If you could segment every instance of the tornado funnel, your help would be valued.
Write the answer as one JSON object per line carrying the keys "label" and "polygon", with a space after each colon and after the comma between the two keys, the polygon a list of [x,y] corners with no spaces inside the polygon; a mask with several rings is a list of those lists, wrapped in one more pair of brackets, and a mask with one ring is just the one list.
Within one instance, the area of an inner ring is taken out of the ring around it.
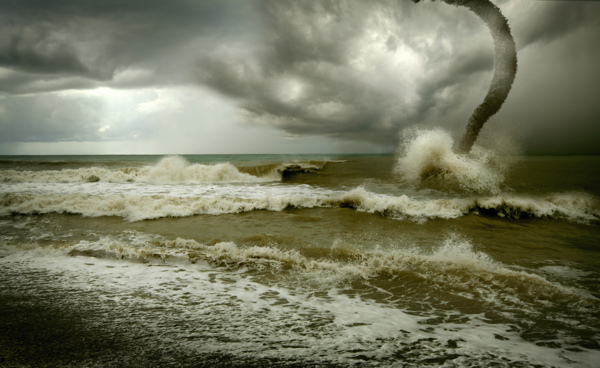
{"label": "tornado funnel", "polygon": [[[499,110],[506,99],[514,81],[517,69],[517,58],[515,42],[511,34],[507,19],[503,15],[498,7],[488,0],[442,0],[446,3],[457,6],[463,6],[472,11],[484,21],[490,30],[495,45],[495,72],[488,91],[483,101],[474,111],[469,119],[464,133],[458,145],[458,152],[468,153],[471,149],[478,136],[481,129],[487,120]],[[416,3],[421,0],[412,0]]]}

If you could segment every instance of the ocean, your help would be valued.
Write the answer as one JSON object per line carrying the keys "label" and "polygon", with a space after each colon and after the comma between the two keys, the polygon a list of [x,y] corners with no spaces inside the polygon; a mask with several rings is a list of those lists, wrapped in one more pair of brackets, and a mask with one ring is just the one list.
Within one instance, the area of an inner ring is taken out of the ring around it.
{"label": "ocean", "polygon": [[366,155],[3,156],[0,165],[0,366],[95,367],[115,366],[272,367],[600,367],[600,156],[503,156],[475,150],[469,158],[444,152],[407,150],[398,154]]}

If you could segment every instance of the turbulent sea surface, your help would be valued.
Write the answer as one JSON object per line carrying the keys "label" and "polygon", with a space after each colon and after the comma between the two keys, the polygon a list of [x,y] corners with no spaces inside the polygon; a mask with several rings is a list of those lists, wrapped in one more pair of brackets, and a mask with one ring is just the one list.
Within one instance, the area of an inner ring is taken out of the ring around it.
{"label": "turbulent sea surface", "polygon": [[377,367],[600,367],[600,157],[492,157],[476,149],[469,158],[434,149],[408,149],[399,155],[347,156],[297,155],[177,156],[0,156],[0,366]]}

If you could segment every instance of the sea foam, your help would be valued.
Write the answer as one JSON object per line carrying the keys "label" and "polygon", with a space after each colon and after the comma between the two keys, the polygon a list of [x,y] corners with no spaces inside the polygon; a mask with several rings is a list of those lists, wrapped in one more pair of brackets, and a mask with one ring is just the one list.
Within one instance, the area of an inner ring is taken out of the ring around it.
{"label": "sea foam", "polygon": [[[255,355],[262,353],[274,358],[333,357],[338,364],[350,366],[363,361],[365,354],[378,363],[395,362],[399,352],[416,366],[425,361],[447,356],[454,363],[466,366],[494,365],[503,366],[539,364],[593,367],[598,358],[597,351],[548,348],[519,335],[521,323],[527,326],[530,316],[512,317],[503,322],[490,321],[487,311],[504,310],[524,310],[538,313],[545,308],[555,317],[562,317],[555,305],[585,307],[584,313],[593,314],[595,303],[588,303],[589,296],[532,273],[516,270],[479,251],[469,240],[453,234],[429,251],[413,247],[382,250],[354,248],[355,257],[310,257],[298,251],[280,249],[276,246],[249,247],[230,242],[206,245],[191,239],[169,239],[151,234],[128,232],[117,236],[104,236],[94,240],[19,251],[1,258],[0,263],[10,277],[5,278],[9,286],[25,284],[22,279],[30,275],[42,275],[28,292],[39,293],[35,288],[59,283],[68,289],[71,303],[89,303],[90,290],[98,291],[108,315],[123,323],[132,322],[131,316],[141,312],[160,312],[144,320],[150,324],[144,327],[156,336],[167,336],[168,343],[201,351]],[[410,288],[402,278],[394,278],[404,273],[415,274],[413,281],[434,289],[432,295],[419,294],[428,307],[422,312],[409,311],[396,305],[394,300],[373,301],[368,294],[348,294],[344,289],[358,281],[378,285],[378,280],[391,280],[382,287],[401,287],[406,294]],[[470,309],[469,293],[479,293],[487,314],[432,308],[431,303],[443,293],[462,296]],[[192,331],[207,338],[190,340],[190,330],[178,328],[183,322],[196,328]],[[72,290],[86,290],[76,294]]]}
{"label": "sea foam", "polygon": [[319,171],[330,161],[308,162],[286,162],[253,166],[245,166],[237,167],[229,163],[205,164],[193,164],[179,156],[170,156],[162,159],[154,165],[150,166],[109,169],[101,167],[90,167],[74,169],[34,171],[4,170],[0,172],[0,183],[91,183],[96,182],[119,183],[174,184],[236,183],[257,183],[279,181],[293,174]]}
{"label": "sea foam", "polygon": [[[258,191],[243,190],[239,188],[215,188],[213,194],[181,197],[164,194],[139,195],[134,193],[128,194],[97,195],[74,192],[70,193],[28,192],[20,193],[8,192],[0,193],[0,216],[18,214],[69,213],[92,217],[117,216],[133,221],[170,217],[183,217],[205,214],[213,215],[239,213],[262,210],[281,211],[291,208],[347,208],[400,220],[425,221],[432,219],[450,219],[472,214],[483,214],[514,219],[526,217],[560,219],[584,223],[597,223],[600,219],[600,206],[596,197],[583,193],[555,193],[537,196],[525,196],[506,194],[495,196],[481,196],[429,199],[415,199],[406,195],[394,196],[372,193],[361,187],[346,191],[313,190],[295,185],[288,190]],[[220,194],[217,190],[228,190],[229,194]]]}
{"label": "sea foam", "polygon": [[[388,279],[406,274],[417,276],[411,282],[426,282],[431,286],[468,298],[474,293],[484,295],[490,302],[504,304],[538,303],[540,299],[556,301],[570,299],[584,302],[592,296],[548,280],[543,276],[511,268],[494,260],[487,254],[477,251],[469,240],[456,234],[451,234],[438,246],[430,250],[404,245],[388,249],[363,249],[350,245],[353,257],[337,256],[334,242],[330,257],[310,257],[297,250],[281,249],[274,244],[269,246],[245,246],[230,242],[222,242],[211,245],[202,244],[194,240],[181,238],[169,239],[144,233],[130,232],[123,237],[106,236],[96,241],[81,241],[74,245],[54,249],[75,256],[141,261],[147,263],[165,262],[172,264],[203,262],[212,266],[231,270],[281,272],[278,277],[285,277],[287,282],[324,287],[344,287],[356,281],[380,278]],[[526,300],[510,293],[521,293],[525,288],[531,297]]]}
{"label": "sea foam", "polygon": [[417,186],[424,182],[428,182],[437,186],[450,187],[456,186],[465,191],[472,192],[497,194],[501,192],[501,186],[504,180],[504,173],[505,167],[497,159],[496,154],[492,151],[476,145],[469,154],[460,154],[453,151],[454,142],[449,133],[441,129],[425,130],[418,130],[410,129],[403,132],[403,138],[398,153],[398,157],[395,171],[403,182],[412,185]]}

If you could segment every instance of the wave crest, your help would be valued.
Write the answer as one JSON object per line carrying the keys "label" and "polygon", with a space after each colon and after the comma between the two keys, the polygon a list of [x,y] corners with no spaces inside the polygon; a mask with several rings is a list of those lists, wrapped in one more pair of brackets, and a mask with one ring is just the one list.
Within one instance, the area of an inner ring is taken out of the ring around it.
{"label": "wave crest", "polygon": [[399,150],[395,171],[403,182],[415,186],[425,183],[435,186],[450,187],[457,187],[468,192],[490,193],[495,194],[500,193],[502,184],[504,180],[504,171],[505,167],[496,160],[496,155],[491,151],[475,145],[470,154],[458,154],[453,151],[454,141],[448,132],[440,129],[433,130],[407,130],[403,132],[403,141]]}
{"label": "wave crest", "polygon": [[32,183],[76,183],[97,182],[120,183],[173,184],[237,183],[255,183],[275,181],[280,181],[301,173],[312,173],[323,169],[329,161],[292,162],[237,167],[229,163],[205,164],[193,164],[179,156],[170,156],[162,159],[153,166],[135,167],[129,167],[114,169],[109,169],[101,167],[92,167],[73,169],[34,171],[0,170],[0,182],[11,183]]}
{"label": "wave crest", "polygon": [[216,183],[239,182],[258,182],[268,180],[271,178],[261,178],[248,174],[240,172],[236,167],[228,163],[221,163],[212,165],[192,164],[180,156],[171,156],[162,159],[156,166],[141,169],[135,181],[139,182],[157,184],[175,184]]}
{"label": "wave crest", "polygon": [[272,273],[284,271],[284,274],[278,273],[278,279],[284,277],[301,285],[342,286],[361,280],[373,280],[382,277],[386,279],[411,275],[410,282],[424,283],[465,296],[479,292],[497,300],[510,303],[517,299],[505,296],[506,290],[517,290],[525,288],[533,301],[538,298],[556,301],[557,297],[578,299],[583,296],[580,292],[549,281],[543,276],[513,269],[493,259],[485,253],[477,251],[469,241],[457,235],[451,235],[440,245],[430,250],[407,246],[389,249],[361,249],[349,246],[353,256],[339,255],[334,242],[329,256],[314,257],[297,250],[279,248],[275,245],[267,246],[245,246],[230,242],[221,242],[211,245],[203,244],[191,239],[169,239],[137,233],[128,233],[125,239],[105,237],[95,241],[83,241],[63,249],[70,255],[103,258],[112,258],[143,262],[178,262],[204,263],[211,266],[235,270]]}
{"label": "wave crest", "polygon": [[481,214],[512,218],[521,218],[526,217],[560,219],[584,223],[595,223],[600,221],[600,206],[596,197],[583,193],[555,193],[545,196],[531,197],[506,195],[483,197],[428,199],[415,199],[404,195],[397,197],[372,193],[360,187],[346,192],[325,192],[318,194],[281,194],[276,196],[264,195],[257,197],[179,197],[156,195],[141,196],[121,195],[102,196],[76,193],[68,194],[57,194],[5,193],[0,195],[0,216],[15,214],[70,213],[91,217],[118,216],[133,221],[170,217],[182,217],[205,214],[215,215],[247,212],[260,210],[281,211],[290,208],[351,208],[362,212],[371,213],[400,220],[411,220],[419,222],[431,219],[450,219],[472,214]]}
{"label": "wave crest", "polygon": [[279,163],[262,164],[249,166],[242,166],[237,169],[241,172],[260,177],[265,177],[281,179],[289,179],[299,174],[315,173],[321,170],[330,162],[346,162],[344,161],[332,161],[328,160],[320,161],[312,161],[305,161],[307,162],[298,161]]}

